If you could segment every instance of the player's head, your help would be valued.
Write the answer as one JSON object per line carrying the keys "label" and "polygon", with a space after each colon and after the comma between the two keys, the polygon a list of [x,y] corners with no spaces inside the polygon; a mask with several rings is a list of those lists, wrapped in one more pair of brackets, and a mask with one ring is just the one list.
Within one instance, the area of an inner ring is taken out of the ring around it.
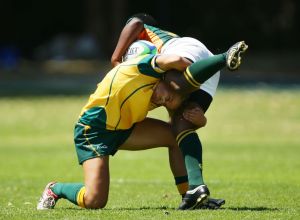
{"label": "player's head", "polygon": [[138,13],[133,15],[129,18],[137,18],[143,21],[143,23],[147,24],[148,25],[154,26],[158,26],[158,22],[150,15],[145,13]]}
{"label": "player's head", "polygon": [[163,106],[167,108],[167,109],[174,110],[178,108],[181,104],[184,98],[171,86],[163,80],[160,80],[157,84],[154,89],[153,94],[151,98],[151,102],[158,106]]}

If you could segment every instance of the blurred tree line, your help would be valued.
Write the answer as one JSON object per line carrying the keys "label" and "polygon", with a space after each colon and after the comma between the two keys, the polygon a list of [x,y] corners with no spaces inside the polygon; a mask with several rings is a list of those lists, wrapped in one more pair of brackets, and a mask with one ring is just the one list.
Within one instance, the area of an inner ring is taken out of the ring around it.
{"label": "blurred tree line", "polygon": [[139,12],[145,12],[151,14],[158,20],[162,27],[183,36],[191,36],[199,39],[215,52],[223,50],[236,41],[241,40],[246,40],[252,50],[261,51],[269,50],[282,51],[299,51],[300,46],[298,42],[300,38],[299,7],[300,2],[296,0],[246,0],[242,1],[234,0],[212,0],[208,1],[194,0],[154,0],[150,2],[134,0],[75,0],[71,1],[51,0],[42,1],[38,0],[1,0],[0,5],[0,22],[1,26],[0,39],[0,59],[3,54],[11,53],[29,59],[51,58],[56,52],[58,58],[87,58],[100,57],[104,59],[109,59],[116,43],[121,30],[129,16]]}

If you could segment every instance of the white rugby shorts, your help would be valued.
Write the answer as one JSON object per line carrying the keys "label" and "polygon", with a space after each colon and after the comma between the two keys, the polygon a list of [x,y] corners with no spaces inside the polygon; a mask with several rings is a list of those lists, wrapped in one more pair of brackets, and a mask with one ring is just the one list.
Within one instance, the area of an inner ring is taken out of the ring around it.
{"label": "white rugby shorts", "polygon": [[[184,37],[180,38],[175,38],[168,41],[161,49],[161,53],[164,54],[174,54],[183,57],[185,57],[193,61],[193,62],[208,58],[209,57],[213,55],[206,47],[205,45],[196,39],[189,37]],[[220,75],[220,71],[218,71],[211,77],[202,84],[201,84],[200,88],[208,93],[213,97],[214,97],[219,81]]]}

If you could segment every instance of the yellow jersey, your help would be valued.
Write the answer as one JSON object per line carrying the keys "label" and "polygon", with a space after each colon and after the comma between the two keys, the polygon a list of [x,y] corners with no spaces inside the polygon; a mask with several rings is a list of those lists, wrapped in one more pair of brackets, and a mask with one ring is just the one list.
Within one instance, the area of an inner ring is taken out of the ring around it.
{"label": "yellow jersey", "polygon": [[161,79],[163,71],[155,66],[155,59],[156,55],[144,55],[122,63],[112,69],[97,86],[96,90],[90,97],[87,103],[82,110],[78,122],[93,127],[103,128],[109,130],[118,130],[129,129],[136,123],[145,119],[151,105],[151,97],[153,93],[153,88],[160,79]]}

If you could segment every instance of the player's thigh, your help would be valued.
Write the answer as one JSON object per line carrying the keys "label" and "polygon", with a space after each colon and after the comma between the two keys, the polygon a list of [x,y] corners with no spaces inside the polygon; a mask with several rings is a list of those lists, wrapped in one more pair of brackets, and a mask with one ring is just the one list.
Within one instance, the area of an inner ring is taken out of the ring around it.
{"label": "player's thigh", "polygon": [[176,145],[176,141],[169,124],[157,119],[148,118],[136,124],[131,134],[127,140],[123,143],[119,149],[124,150],[141,150],[158,147],[171,147]]}
{"label": "player's thigh", "polygon": [[86,187],[85,200],[86,205],[96,206],[94,207],[89,207],[92,208],[100,208],[106,204],[108,198],[109,188],[109,181],[110,183],[109,174],[109,156],[102,156],[100,157],[94,158],[87,160],[83,163],[84,176],[85,186]]}

